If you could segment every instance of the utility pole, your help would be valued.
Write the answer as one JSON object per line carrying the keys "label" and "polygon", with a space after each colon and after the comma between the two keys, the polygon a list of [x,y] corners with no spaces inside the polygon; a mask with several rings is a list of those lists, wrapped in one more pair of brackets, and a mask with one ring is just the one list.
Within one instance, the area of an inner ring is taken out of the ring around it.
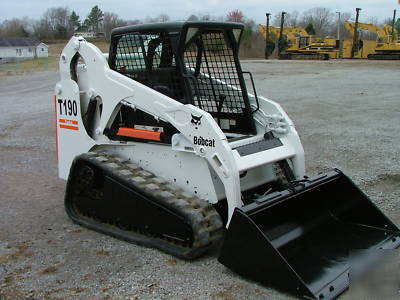
{"label": "utility pole", "polygon": [[341,16],[341,12],[336,12],[337,16],[338,14],[337,25],[337,32],[336,47],[337,47],[339,52],[338,53],[338,58],[343,58],[343,44],[341,40],[340,39],[340,34]]}
{"label": "utility pole", "polygon": [[354,58],[356,51],[357,53],[358,43],[358,28],[359,14],[361,10],[361,8],[356,8],[356,17],[354,29],[353,40],[353,45],[351,53],[351,58]]}
{"label": "utility pole", "polygon": [[392,31],[391,36],[392,34],[391,41],[392,42],[394,42],[395,29],[396,17],[396,10],[394,10],[393,16],[392,27]]}
{"label": "utility pole", "polygon": [[335,12],[338,14],[337,27],[337,40],[340,40],[340,24],[341,16],[341,12]]}
{"label": "utility pole", "polygon": [[268,47],[269,43],[269,31],[270,15],[271,15],[270,13],[266,13],[266,34],[265,38],[266,42],[265,47],[265,59],[268,59],[269,55]]}
{"label": "utility pole", "polygon": [[282,47],[283,49],[283,31],[284,21],[286,13],[287,12],[282,12],[281,17],[280,31],[279,35],[278,46],[278,55],[280,58]]}

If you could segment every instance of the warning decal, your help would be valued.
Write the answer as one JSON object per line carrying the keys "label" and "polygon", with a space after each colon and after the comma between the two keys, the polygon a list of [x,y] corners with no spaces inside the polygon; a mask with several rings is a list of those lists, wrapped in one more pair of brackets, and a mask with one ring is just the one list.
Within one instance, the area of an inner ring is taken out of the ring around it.
{"label": "warning decal", "polygon": [[79,130],[78,123],[78,121],[74,120],[63,119],[59,119],[59,127],[64,129],[75,130]]}

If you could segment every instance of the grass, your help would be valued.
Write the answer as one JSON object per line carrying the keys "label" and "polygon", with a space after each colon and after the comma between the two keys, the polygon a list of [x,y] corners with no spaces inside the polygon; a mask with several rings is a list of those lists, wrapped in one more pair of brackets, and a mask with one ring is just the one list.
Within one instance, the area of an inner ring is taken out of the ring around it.
{"label": "grass", "polygon": [[[30,59],[24,61],[0,64],[0,76],[5,76],[16,75],[31,72],[43,71],[48,70],[57,70],[58,68],[59,58],[61,53],[68,41],[58,41],[55,43],[48,43],[49,49],[49,57],[45,58]],[[108,53],[109,45],[106,41],[102,40],[89,41],[94,44],[103,52]]]}
{"label": "grass", "polygon": [[58,68],[58,58],[54,56],[50,56],[46,58],[31,59],[19,62],[7,63],[0,65],[0,76],[15,75],[24,73],[29,72],[49,70],[54,70]]}
{"label": "grass", "polygon": [[[46,43],[49,47],[49,56],[55,56],[59,57],[62,51],[68,42],[68,40],[64,40],[66,41],[57,41],[54,43]],[[94,40],[89,40],[87,41],[95,45],[103,52],[108,53],[109,51],[109,43],[107,42],[103,39],[98,39]]]}

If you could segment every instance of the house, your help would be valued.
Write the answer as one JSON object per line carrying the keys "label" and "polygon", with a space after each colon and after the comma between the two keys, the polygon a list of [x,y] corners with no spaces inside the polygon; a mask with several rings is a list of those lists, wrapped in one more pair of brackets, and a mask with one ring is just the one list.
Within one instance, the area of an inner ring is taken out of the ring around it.
{"label": "house", "polygon": [[0,37],[0,63],[30,59],[35,58],[48,57],[48,46],[36,38],[22,37]]}

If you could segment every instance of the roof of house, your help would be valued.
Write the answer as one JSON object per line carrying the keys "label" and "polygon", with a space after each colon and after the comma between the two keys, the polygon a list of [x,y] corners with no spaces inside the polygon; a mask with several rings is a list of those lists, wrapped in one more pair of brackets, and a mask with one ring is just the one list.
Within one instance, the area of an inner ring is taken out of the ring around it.
{"label": "roof of house", "polygon": [[0,47],[4,47],[21,46],[36,46],[42,43],[41,41],[36,38],[24,37],[0,37]]}

